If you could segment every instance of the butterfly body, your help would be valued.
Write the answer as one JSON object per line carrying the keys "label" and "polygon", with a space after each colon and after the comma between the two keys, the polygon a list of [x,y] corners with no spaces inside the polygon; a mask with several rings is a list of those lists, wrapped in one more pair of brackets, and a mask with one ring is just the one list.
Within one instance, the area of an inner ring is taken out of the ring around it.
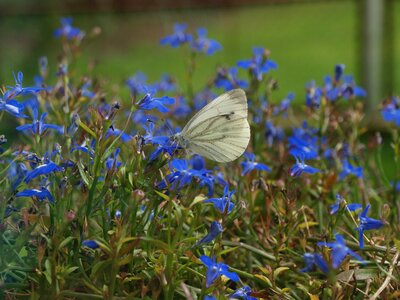
{"label": "butterfly body", "polygon": [[243,154],[246,149],[250,139],[250,127],[247,120],[247,99],[244,91],[240,89],[236,89],[223,94],[204,107],[192,117],[180,133],[175,134],[173,138],[178,144],[190,154],[196,153],[218,162],[228,162],[236,159]]}

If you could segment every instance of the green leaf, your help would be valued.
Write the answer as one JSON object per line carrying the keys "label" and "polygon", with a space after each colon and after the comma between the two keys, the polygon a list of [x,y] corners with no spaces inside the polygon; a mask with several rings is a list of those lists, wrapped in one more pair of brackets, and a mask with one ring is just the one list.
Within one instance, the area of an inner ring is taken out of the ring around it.
{"label": "green leaf", "polygon": [[70,243],[76,238],[74,237],[70,237],[72,236],[68,237],[62,241],[59,245],[59,249],[61,249],[68,245]]}

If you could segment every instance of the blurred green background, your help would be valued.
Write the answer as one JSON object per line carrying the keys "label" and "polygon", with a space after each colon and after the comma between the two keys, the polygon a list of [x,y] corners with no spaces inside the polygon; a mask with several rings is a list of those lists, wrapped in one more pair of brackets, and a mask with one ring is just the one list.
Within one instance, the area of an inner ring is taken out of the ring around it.
{"label": "blurred green background", "polygon": [[[209,29],[209,36],[218,40],[225,48],[213,56],[200,56],[194,80],[196,88],[201,88],[215,73],[216,65],[235,65],[237,60],[250,58],[253,46],[262,46],[271,50],[271,57],[280,67],[272,74],[279,82],[279,90],[273,100],[278,101],[290,91],[295,92],[297,101],[304,102],[304,84],[314,78],[320,84],[324,75],[332,74],[335,63],[346,64],[346,73],[354,74],[356,81],[369,90],[367,73],[365,53],[366,23],[365,7],[368,0],[340,1],[221,1],[121,1],[113,0],[65,1],[61,2],[41,0],[34,1],[2,0],[0,4],[0,35],[2,43],[0,50],[0,84],[13,84],[12,71],[24,71],[26,83],[31,83],[33,75],[37,73],[38,58],[43,55],[49,57],[50,71],[55,72],[57,68],[57,57],[61,50],[61,43],[53,37],[53,30],[58,27],[60,16],[74,16],[74,25],[89,33],[96,25],[102,30],[100,35],[83,42],[81,55],[75,67],[80,74],[95,74],[105,79],[110,84],[121,85],[125,79],[139,70],[147,74],[150,81],[157,80],[165,72],[175,76],[182,82],[184,78],[184,65],[182,49],[173,49],[159,45],[160,38],[171,33],[175,22],[186,22],[192,31],[201,26]],[[378,92],[379,98],[400,93],[400,1],[383,1],[384,8],[382,25],[379,81],[381,85]],[[90,72],[87,66],[96,61],[96,67]],[[377,102],[382,99],[371,99]]]}

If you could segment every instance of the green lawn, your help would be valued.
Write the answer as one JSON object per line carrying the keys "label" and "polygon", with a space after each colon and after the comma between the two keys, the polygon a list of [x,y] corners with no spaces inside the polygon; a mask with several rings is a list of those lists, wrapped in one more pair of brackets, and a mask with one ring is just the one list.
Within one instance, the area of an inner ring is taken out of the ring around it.
{"label": "green lawn", "polygon": [[[78,71],[83,74],[87,73],[88,62],[95,60],[99,62],[93,71],[96,75],[107,79],[110,85],[122,83],[127,77],[140,70],[148,74],[151,81],[158,79],[161,74],[167,72],[175,75],[180,81],[184,81],[184,63],[182,50],[159,46],[158,42],[161,37],[171,32],[174,22],[186,22],[192,30],[200,26],[208,28],[209,36],[221,42],[225,49],[212,57],[200,57],[198,63],[194,81],[197,88],[201,88],[207,80],[213,76],[215,68],[218,64],[234,65],[237,60],[250,57],[253,46],[265,46],[271,50],[273,59],[279,64],[279,69],[272,74],[279,80],[280,89],[275,95],[275,102],[291,91],[296,92],[296,99],[302,102],[304,98],[304,86],[307,81],[314,79],[320,82],[325,74],[331,73],[334,65],[339,62],[347,65],[347,72],[354,74],[359,82],[363,69],[361,65],[356,1],[330,1],[328,2],[254,6],[231,9],[190,10],[121,14],[95,14],[75,16],[75,24],[88,31],[98,24],[102,29],[101,35],[84,43],[83,52],[78,62]],[[52,29],[58,26],[58,16],[15,17],[5,17],[0,20],[0,36],[4,44],[0,49],[0,81],[10,83],[12,80],[11,71],[23,70],[27,78],[32,78],[37,67],[37,58],[42,55],[48,55],[53,72],[58,64],[56,59],[60,45],[52,36]],[[400,37],[395,32],[395,64],[400,70]],[[400,3],[394,3],[396,15],[400,15]],[[400,18],[395,19],[395,28],[400,28]],[[396,87],[400,85],[400,77],[396,72]]]}

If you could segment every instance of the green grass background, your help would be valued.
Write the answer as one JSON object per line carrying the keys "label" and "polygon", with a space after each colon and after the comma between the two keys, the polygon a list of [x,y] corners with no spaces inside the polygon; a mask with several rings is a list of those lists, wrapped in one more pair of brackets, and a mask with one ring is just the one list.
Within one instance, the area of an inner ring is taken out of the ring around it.
{"label": "green grass background", "polygon": [[[90,32],[93,27],[98,26],[102,29],[101,35],[83,42],[83,50],[75,68],[77,74],[89,74],[88,64],[93,61],[99,62],[92,72],[103,79],[119,93],[118,86],[129,76],[140,70],[147,74],[150,81],[156,80],[164,73],[170,73],[177,77],[180,82],[184,81],[184,69],[183,50],[159,46],[159,39],[172,31],[173,22],[187,22],[191,31],[202,25],[209,29],[209,36],[220,41],[225,49],[215,55],[199,57],[194,80],[196,88],[201,88],[213,75],[217,65],[235,65],[238,59],[250,58],[253,46],[263,46],[271,50],[272,57],[279,65],[278,70],[273,72],[273,76],[279,80],[279,91],[275,93],[273,101],[278,101],[290,91],[295,92],[297,101],[303,102],[305,82],[314,79],[321,83],[323,75],[332,73],[335,63],[345,63],[347,73],[354,74],[359,83],[362,78],[363,67],[361,57],[359,8],[356,1],[326,1],[271,5],[261,5],[227,9],[206,9],[115,14],[104,13],[75,15],[75,25]],[[12,71],[23,70],[28,84],[37,70],[37,60],[42,55],[48,55],[52,73],[57,69],[57,56],[60,52],[60,42],[52,37],[52,30],[58,26],[59,15],[20,16],[2,17],[0,21],[0,35],[3,45],[0,49],[0,83],[13,83]],[[400,38],[395,32],[395,62],[395,91],[399,92],[400,82]],[[394,3],[395,17],[400,15],[400,3]],[[400,18],[395,18],[395,27],[400,28]],[[127,96],[126,92],[122,92],[123,97]]]}

